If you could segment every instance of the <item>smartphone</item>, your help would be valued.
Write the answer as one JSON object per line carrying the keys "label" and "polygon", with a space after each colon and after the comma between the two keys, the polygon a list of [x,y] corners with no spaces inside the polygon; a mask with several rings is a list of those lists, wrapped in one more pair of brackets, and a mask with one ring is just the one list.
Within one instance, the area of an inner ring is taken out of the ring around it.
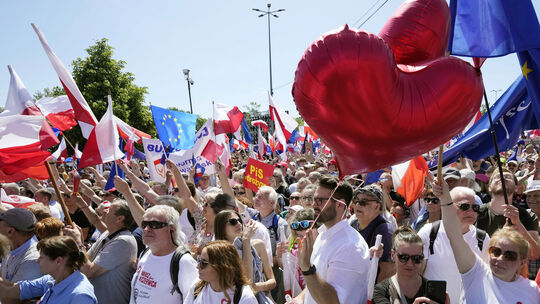
{"label": "smartphone", "polygon": [[426,286],[426,292],[425,296],[431,300],[441,304],[444,304],[446,300],[446,281],[434,281],[428,280]]}

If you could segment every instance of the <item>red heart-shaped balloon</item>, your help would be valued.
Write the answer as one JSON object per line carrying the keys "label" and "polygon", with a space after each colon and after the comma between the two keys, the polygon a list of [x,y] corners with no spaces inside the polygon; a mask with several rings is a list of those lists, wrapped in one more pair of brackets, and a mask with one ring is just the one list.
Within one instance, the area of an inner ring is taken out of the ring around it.
{"label": "red heart-shaped balloon", "polygon": [[[446,142],[463,129],[479,109],[483,88],[480,73],[469,64],[455,57],[443,56],[416,66],[397,65],[392,50],[384,40],[377,36],[363,31],[351,30],[346,26],[338,30],[324,35],[310,46],[299,63],[295,76],[293,94],[299,113],[310,126],[334,152],[342,175],[370,172],[411,159]],[[429,59],[433,52],[424,52]]]}

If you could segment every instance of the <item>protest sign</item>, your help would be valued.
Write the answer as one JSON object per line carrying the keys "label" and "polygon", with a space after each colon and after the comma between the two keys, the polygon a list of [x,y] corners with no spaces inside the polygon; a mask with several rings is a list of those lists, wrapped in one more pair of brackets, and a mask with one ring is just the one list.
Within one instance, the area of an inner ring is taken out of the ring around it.
{"label": "protest sign", "polygon": [[243,186],[255,192],[257,192],[260,187],[265,185],[269,185],[269,179],[273,174],[275,168],[271,165],[261,162],[251,157],[248,161],[245,171]]}
{"label": "protest sign", "polygon": [[166,168],[164,164],[162,164],[163,150],[163,145],[159,139],[151,139],[143,138],[143,145],[150,177],[151,180],[157,182],[165,182],[166,176]]}

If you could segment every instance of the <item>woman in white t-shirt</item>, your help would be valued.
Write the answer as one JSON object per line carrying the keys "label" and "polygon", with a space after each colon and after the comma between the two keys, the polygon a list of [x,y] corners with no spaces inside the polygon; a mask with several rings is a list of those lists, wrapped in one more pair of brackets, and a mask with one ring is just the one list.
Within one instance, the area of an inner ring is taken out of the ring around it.
{"label": "woman in white t-shirt", "polygon": [[527,263],[529,243],[518,231],[520,224],[518,214],[511,214],[513,209],[509,208],[507,217],[517,218],[514,222],[515,226],[502,228],[492,235],[488,245],[489,263],[484,262],[479,256],[475,254],[465,241],[461,232],[458,218],[446,182],[442,181],[442,186],[435,184],[433,188],[433,193],[440,197],[443,224],[452,248],[458,269],[461,274],[465,300],[469,303],[540,303],[540,290],[534,281],[528,280],[520,275],[520,270]]}
{"label": "woman in white t-shirt", "polygon": [[226,241],[214,241],[207,243],[198,259],[198,267],[200,281],[194,284],[187,296],[185,302],[187,304],[220,303],[249,304],[257,304],[257,300],[251,289],[243,266],[237,251],[233,245]]}

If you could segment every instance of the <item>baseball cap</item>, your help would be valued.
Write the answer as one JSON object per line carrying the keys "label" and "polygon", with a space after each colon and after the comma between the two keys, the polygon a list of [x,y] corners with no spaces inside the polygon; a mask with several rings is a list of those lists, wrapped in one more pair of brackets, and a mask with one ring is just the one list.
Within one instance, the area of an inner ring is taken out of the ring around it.
{"label": "baseball cap", "polygon": [[382,202],[383,201],[382,192],[381,188],[378,186],[374,184],[372,184],[367,186],[366,186],[359,189],[355,191],[354,196],[358,195],[359,194],[365,194],[370,195],[374,197],[380,202]]}
{"label": "baseball cap", "polygon": [[461,175],[459,170],[458,170],[454,168],[450,167],[443,170],[443,178],[446,180],[450,178],[459,179],[461,179]]}
{"label": "baseball cap", "polygon": [[539,191],[540,189],[540,180],[533,180],[529,182],[527,186],[527,190],[523,192],[526,194],[535,191]]}
{"label": "baseball cap", "polygon": [[469,179],[474,180],[476,179],[476,175],[475,172],[470,169],[466,168],[465,169],[461,169],[459,172],[462,178],[466,178]]}
{"label": "baseball cap", "polygon": [[292,210],[296,212],[297,212],[304,209],[304,207],[300,205],[295,205],[291,206],[290,207],[288,206],[284,208],[288,210]]}
{"label": "baseball cap", "polygon": [[10,226],[20,231],[29,232],[34,230],[36,222],[36,218],[32,212],[26,209],[22,208],[13,208],[1,213],[0,214],[0,220],[6,222]]}

